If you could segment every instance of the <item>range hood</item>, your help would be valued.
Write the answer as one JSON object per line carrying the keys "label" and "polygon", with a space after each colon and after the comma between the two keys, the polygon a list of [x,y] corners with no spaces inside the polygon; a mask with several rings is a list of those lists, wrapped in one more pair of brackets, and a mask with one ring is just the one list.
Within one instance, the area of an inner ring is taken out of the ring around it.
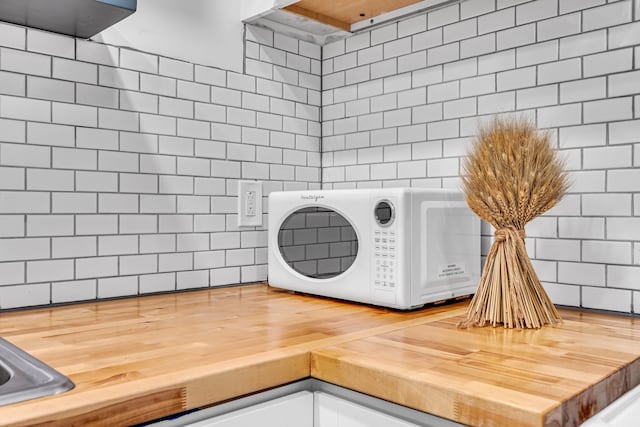
{"label": "range hood", "polygon": [[0,20],[82,38],[89,38],[123,19],[135,12],[137,5],[137,0],[0,0]]}

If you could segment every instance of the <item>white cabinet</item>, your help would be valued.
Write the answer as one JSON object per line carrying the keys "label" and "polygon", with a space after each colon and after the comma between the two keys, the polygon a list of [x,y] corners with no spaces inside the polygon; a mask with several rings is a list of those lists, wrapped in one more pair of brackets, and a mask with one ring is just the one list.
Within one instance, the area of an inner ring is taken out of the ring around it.
{"label": "white cabinet", "polygon": [[219,404],[211,407],[181,414],[147,424],[147,427],[308,427],[461,427],[462,425],[442,418],[314,379],[307,379],[301,381]]}
{"label": "white cabinet", "polygon": [[222,405],[187,414],[173,419],[161,421],[150,425],[160,427],[173,427],[177,426],[186,427],[298,427],[314,427],[313,416],[313,393],[309,391],[301,391],[258,403],[219,413]]}
{"label": "white cabinet", "polygon": [[352,402],[323,392],[316,392],[314,395],[314,410],[316,422],[316,427],[419,427],[418,425],[403,420],[382,412]]}

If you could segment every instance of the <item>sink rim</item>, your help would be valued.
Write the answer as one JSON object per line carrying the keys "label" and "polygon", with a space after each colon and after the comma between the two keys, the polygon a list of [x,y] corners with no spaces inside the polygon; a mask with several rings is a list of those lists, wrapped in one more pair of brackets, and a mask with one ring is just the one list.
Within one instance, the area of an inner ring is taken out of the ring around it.
{"label": "sink rim", "polygon": [[10,378],[0,386],[0,407],[5,405],[57,394],[73,389],[75,385],[70,379],[46,364],[0,336],[0,368],[10,373]]}

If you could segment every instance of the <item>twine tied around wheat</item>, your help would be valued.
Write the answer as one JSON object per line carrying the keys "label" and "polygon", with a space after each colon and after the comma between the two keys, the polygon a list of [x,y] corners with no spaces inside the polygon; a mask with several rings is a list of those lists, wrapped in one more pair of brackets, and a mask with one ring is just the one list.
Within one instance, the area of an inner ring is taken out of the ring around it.
{"label": "twine tied around wheat", "polygon": [[477,290],[467,310],[466,317],[458,326],[464,328],[472,326],[501,325],[507,328],[536,328],[561,322],[561,317],[539,281],[526,250],[524,225],[553,206],[563,197],[569,183],[563,170],[563,164],[550,144],[550,135],[537,130],[528,119],[521,117],[508,119],[495,118],[489,125],[480,128],[472,150],[464,165],[463,187],[469,207],[484,220],[493,225],[495,229],[494,241],[487,257]]}

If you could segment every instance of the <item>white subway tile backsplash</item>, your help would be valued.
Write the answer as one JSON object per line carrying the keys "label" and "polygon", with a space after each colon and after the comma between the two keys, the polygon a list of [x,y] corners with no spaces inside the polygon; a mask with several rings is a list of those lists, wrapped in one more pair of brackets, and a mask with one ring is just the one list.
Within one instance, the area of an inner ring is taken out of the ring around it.
{"label": "white subway tile backsplash", "polygon": [[600,5],[606,3],[606,0],[560,0],[560,13],[563,14],[568,12],[572,12],[578,10],[590,8],[594,6]]}
{"label": "white subway tile backsplash", "polygon": [[580,261],[580,240],[556,239],[544,239],[538,238],[536,241],[536,249],[535,251],[537,259],[567,261]]}
{"label": "white subway tile backsplash", "polygon": [[138,293],[138,280],[137,276],[124,276],[122,277],[98,279],[98,298],[109,298],[126,296],[130,295],[134,295]]}
{"label": "white subway tile backsplash", "polygon": [[98,66],[94,64],[59,58],[53,58],[52,71],[52,76],[57,79],[66,80],[91,84],[98,84]]}
{"label": "white subway tile backsplash", "polygon": [[584,58],[584,76],[587,77],[623,71],[631,70],[633,66],[632,61],[632,57],[633,51],[630,49],[622,49],[603,53],[586,56]]}
{"label": "white subway tile backsplash", "polygon": [[608,263],[617,264],[621,263],[626,264],[631,264],[631,243],[627,242],[597,241],[582,241],[582,260],[587,262]]}
{"label": "white subway tile backsplash", "polygon": [[519,25],[552,17],[558,15],[558,0],[538,0],[526,3],[516,7],[516,24]]}
{"label": "white subway tile backsplash", "polygon": [[97,127],[98,119],[98,111],[96,107],[65,103],[53,102],[52,105],[52,121],[56,123],[88,127]]}
{"label": "white subway tile backsplash", "polygon": [[460,42],[455,42],[445,45],[431,48],[427,50],[427,62],[428,66],[431,66],[443,63],[454,61],[460,58]]}
{"label": "white subway tile backsplash", "polygon": [[582,195],[582,214],[588,216],[630,216],[632,211],[632,205],[631,196],[628,194],[619,194],[611,193],[609,194],[586,194]]}
{"label": "white subway tile backsplash", "polygon": [[511,69],[515,68],[516,59],[515,49],[513,49],[478,57],[478,74],[484,74]]}
{"label": "white subway tile backsplash", "polygon": [[565,15],[539,22],[537,25],[537,38],[539,41],[553,39],[574,34],[580,33],[581,29],[581,13],[575,13],[573,14]]}
{"label": "white subway tile backsplash", "polygon": [[0,222],[0,237],[25,237],[25,221],[23,215],[2,215],[2,222]]}
{"label": "white subway tile backsplash", "polygon": [[583,152],[583,169],[607,169],[627,167],[631,167],[632,157],[632,153],[631,146],[617,146],[613,147],[604,147],[584,149]]}
{"label": "white subway tile backsplash", "polygon": [[75,281],[68,281],[52,283],[51,288],[51,303],[66,303],[78,301],[91,300],[97,298],[97,286],[95,280],[79,280]]}
{"label": "white subway tile backsplash", "polygon": [[557,85],[548,85],[544,86],[538,86],[534,88],[517,90],[517,109],[524,109],[554,105],[558,103],[558,89]]}
{"label": "white subway tile backsplash", "polygon": [[636,71],[632,72],[624,73],[612,75],[608,77],[609,85],[609,96],[615,96],[630,95],[634,94],[638,92],[638,88],[637,83],[640,76],[640,71]]}
{"label": "white subway tile backsplash", "polygon": [[604,286],[606,282],[605,275],[605,265],[601,264],[593,264],[581,262],[558,262],[558,280],[560,283],[564,283],[580,285],[599,286]]}

